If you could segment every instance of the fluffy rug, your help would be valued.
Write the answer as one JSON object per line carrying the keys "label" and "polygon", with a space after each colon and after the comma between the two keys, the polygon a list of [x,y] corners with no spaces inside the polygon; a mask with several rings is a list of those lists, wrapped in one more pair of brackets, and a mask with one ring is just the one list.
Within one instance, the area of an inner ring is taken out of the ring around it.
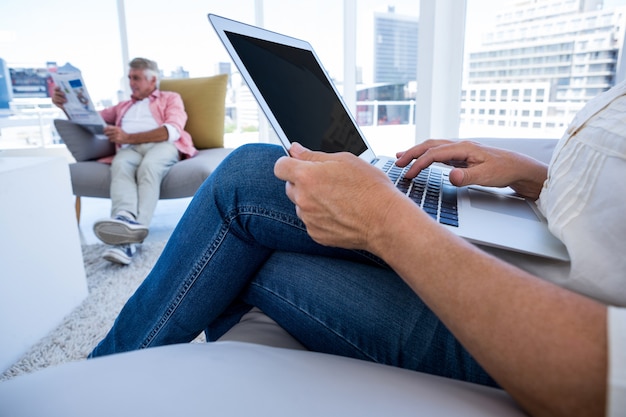
{"label": "fluffy rug", "polygon": [[36,344],[20,359],[0,376],[0,381],[7,380],[13,377],[65,362],[84,360],[94,347],[107,333],[124,304],[147,275],[164,247],[164,242],[150,242],[140,245],[132,264],[128,266],[116,265],[102,259],[103,245],[87,245],[82,248],[89,293],[83,303],[67,316],[59,326]]}

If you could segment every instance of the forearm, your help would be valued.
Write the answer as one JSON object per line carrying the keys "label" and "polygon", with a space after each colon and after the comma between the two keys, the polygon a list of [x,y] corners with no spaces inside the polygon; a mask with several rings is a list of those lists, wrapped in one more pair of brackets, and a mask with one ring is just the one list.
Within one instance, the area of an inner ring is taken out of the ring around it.
{"label": "forearm", "polygon": [[546,282],[500,261],[450,233],[415,210],[410,201],[398,198],[395,205],[395,221],[383,221],[382,234],[369,241],[385,242],[385,246],[369,248],[385,260],[435,312],[464,345],[494,378],[525,408],[534,415],[603,415],[606,392],[607,359],[606,310],[605,306]]}
{"label": "forearm", "polygon": [[149,131],[136,133],[128,134],[128,144],[138,144],[156,142],[160,142],[167,141],[169,136],[167,128],[165,126],[161,126],[157,128]]}
{"label": "forearm", "polygon": [[548,169],[547,165],[532,158],[519,154],[515,154],[512,164],[523,168],[516,171],[520,172],[524,172],[525,176],[514,181],[510,185],[517,193],[526,197],[536,200],[541,192],[544,183],[547,178]]}

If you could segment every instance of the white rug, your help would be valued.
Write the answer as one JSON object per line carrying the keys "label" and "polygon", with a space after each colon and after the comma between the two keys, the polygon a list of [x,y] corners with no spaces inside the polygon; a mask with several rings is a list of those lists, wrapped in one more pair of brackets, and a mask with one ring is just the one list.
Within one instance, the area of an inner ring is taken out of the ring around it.
{"label": "white rug", "polygon": [[107,333],[124,304],[147,275],[163,249],[165,242],[148,242],[140,246],[131,265],[125,266],[113,264],[100,258],[105,245],[83,245],[83,251],[89,294],[82,304],[66,317],[59,326],[35,345],[20,359],[0,376],[0,381],[6,380],[50,366],[71,361],[84,360],[94,347]]}

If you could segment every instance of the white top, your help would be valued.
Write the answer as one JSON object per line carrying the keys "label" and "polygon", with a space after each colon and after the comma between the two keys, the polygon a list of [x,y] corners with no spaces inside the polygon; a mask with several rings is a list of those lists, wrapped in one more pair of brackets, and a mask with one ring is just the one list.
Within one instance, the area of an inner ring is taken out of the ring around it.
{"label": "white top", "polygon": [[517,266],[558,285],[586,295],[609,305],[626,307],[626,257],[624,253],[626,238],[626,222],[622,219],[626,206],[626,195],[624,184],[626,176],[626,81],[592,100],[578,113],[555,149],[549,169],[548,178],[536,204],[547,219],[552,233],[565,243],[572,263],[558,261],[489,248],[484,249]]}
{"label": "white top", "polygon": [[[152,114],[149,107],[150,99],[146,98],[142,100],[138,100],[128,109],[123,118],[121,124],[122,129],[129,134],[149,131],[158,128],[159,126]],[[180,132],[173,126],[167,123],[163,125],[168,131],[168,142],[174,142],[180,138]]]}
{"label": "white top", "polygon": [[626,306],[626,256],[623,256],[626,237],[626,223],[623,219],[626,203],[624,180],[626,176],[626,95],[626,84],[622,84],[588,103],[571,124],[555,150],[550,166],[548,178],[538,201],[538,206],[548,220],[551,232],[566,244],[571,260],[571,269],[567,275],[546,277],[558,284],[612,305]]}

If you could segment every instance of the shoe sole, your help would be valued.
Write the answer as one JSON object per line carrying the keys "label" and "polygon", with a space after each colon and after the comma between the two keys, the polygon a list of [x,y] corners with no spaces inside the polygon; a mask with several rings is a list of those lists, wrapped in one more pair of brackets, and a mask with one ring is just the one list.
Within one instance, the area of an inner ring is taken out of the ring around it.
{"label": "shoe sole", "polygon": [[131,263],[132,259],[128,257],[124,256],[120,256],[119,254],[107,252],[103,255],[103,259],[104,259],[110,262],[119,264],[124,265],[128,265]]}
{"label": "shoe sole", "polygon": [[94,232],[99,239],[105,243],[112,245],[119,245],[135,243],[142,243],[148,234],[148,229],[144,228],[132,228],[121,222],[103,222],[98,224],[94,225]]}

